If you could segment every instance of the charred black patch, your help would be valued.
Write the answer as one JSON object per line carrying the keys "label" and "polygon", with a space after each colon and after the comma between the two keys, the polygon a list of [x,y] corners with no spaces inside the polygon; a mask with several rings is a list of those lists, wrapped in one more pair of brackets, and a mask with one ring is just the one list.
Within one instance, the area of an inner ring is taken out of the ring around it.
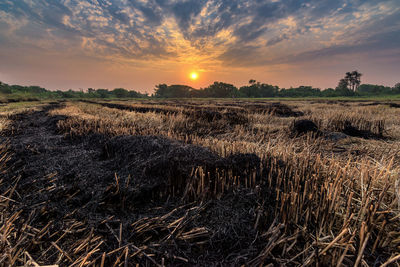
{"label": "charred black patch", "polygon": [[344,123],[342,132],[350,136],[356,137],[367,138],[367,139],[370,138],[375,137],[375,133],[374,135],[372,132],[365,130],[361,130],[356,127],[352,126],[352,125],[350,121],[345,121]]}
{"label": "charred black patch", "polygon": [[234,125],[236,124],[241,125],[245,125],[248,123],[248,119],[243,113],[235,112],[225,112],[227,113],[223,113],[223,117],[227,120],[230,125]]}
{"label": "charred black patch", "polygon": [[269,113],[276,116],[283,117],[297,117],[302,116],[305,114],[303,112],[299,111],[295,111],[287,105],[279,102],[273,102],[275,103],[258,104],[250,105],[249,104],[248,109],[254,112],[262,112]]}
{"label": "charred black patch", "polygon": [[389,106],[393,108],[400,108],[400,104],[396,103],[389,103]]}
{"label": "charred black patch", "polygon": [[353,119],[353,121],[349,119],[339,119],[331,121],[327,128],[330,130],[340,132],[350,136],[363,138],[366,139],[383,139],[385,138],[384,134],[385,130],[385,122],[380,120],[376,121],[371,121],[361,118],[357,119]]}
{"label": "charred black patch", "polygon": [[294,121],[290,128],[292,136],[297,136],[305,134],[311,132],[320,135],[321,133],[318,127],[313,121],[309,120],[296,120],[298,121]]}
{"label": "charred black patch", "polygon": [[[21,130],[13,133],[10,145],[10,151],[13,155],[9,162],[10,176],[21,176],[17,189],[20,195],[18,199],[28,210],[20,216],[26,217],[37,206],[37,214],[32,222],[38,227],[43,227],[50,221],[54,222],[54,227],[63,227],[64,216],[72,213],[75,220],[89,221],[96,229],[102,229],[101,222],[114,215],[119,220],[135,220],[146,208],[164,204],[165,199],[179,199],[188,193],[186,189],[189,183],[197,184],[202,177],[207,181],[204,185],[202,197],[213,196],[217,190],[214,186],[217,178],[232,173],[244,179],[251,169],[259,167],[257,156],[240,154],[225,158],[219,156],[207,149],[164,138],[151,136],[124,136],[112,138],[97,134],[88,135],[75,139],[67,139],[57,132],[57,122],[66,118],[63,116],[48,116],[47,112],[59,104],[54,104],[41,111],[16,115],[14,125]],[[114,237],[110,236],[108,245],[114,248],[118,245]]]}
{"label": "charred black patch", "polygon": [[363,106],[374,106],[383,105],[387,105],[392,108],[400,108],[400,104],[399,103],[391,102],[373,102],[369,103],[361,103],[358,105]]}
{"label": "charred black patch", "polygon": [[200,109],[200,110],[189,111],[185,111],[184,114],[193,119],[211,123],[212,122],[217,122],[221,124],[234,125],[244,125],[248,123],[248,120],[245,114],[237,112],[232,111],[230,112],[221,112],[213,110]]}
{"label": "charred black patch", "polygon": [[152,112],[164,114],[173,114],[177,113],[176,111],[172,110],[165,109],[152,107],[137,107],[126,105],[110,103],[103,103],[91,102],[94,103],[99,104],[105,107],[118,109],[141,113],[145,113]]}
{"label": "charred black patch", "polygon": [[366,103],[360,103],[359,106],[376,106],[381,105],[386,103],[380,102],[378,102],[374,101],[376,102]]}
{"label": "charred black patch", "polygon": [[113,162],[113,167],[121,177],[131,176],[135,178],[133,182],[140,192],[147,191],[151,191],[155,196],[172,194],[178,196],[182,196],[190,178],[199,179],[193,176],[195,171],[200,168],[204,171],[210,187],[210,193],[214,191],[214,182],[218,174],[221,175],[231,173],[236,176],[244,178],[260,168],[260,160],[255,154],[236,154],[227,158],[223,158],[204,148],[192,145],[186,145],[179,142],[159,137],[147,136],[123,136],[113,138],[106,143],[102,152],[102,157]]}
{"label": "charred black patch", "polygon": [[[165,105],[184,108],[182,112],[185,115],[206,120],[210,122],[228,117],[228,121],[234,124],[242,124],[246,120],[244,115],[248,113],[269,113],[276,116],[283,117],[297,117],[305,115],[300,111],[295,111],[287,105],[279,102],[270,103],[260,102],[254,102],[248,103],[239,101],[232,104],[227,103],[208,106],[205,104],[201,105],[197,104],[185,104],[177,102],[167,103],[157,102],[158,105]],[[88,100],[81,101],[84,102],[101,105],[105,107],[113,108],[143,113],[152,112],[164,114],[176,114],[180,111],[166,108],[144,107],[138,107],[127,105],[92,101]]]}
{"label": "charred black patch", "polygon": [[199,120],[199,119],[202,120],[209,122],[211,122],[217,120],[221,120],[223,117],[220,112],[216,111],[208,110],[196,110],[192,112],[186,112],[186,114],[190,116],[194,119]]}

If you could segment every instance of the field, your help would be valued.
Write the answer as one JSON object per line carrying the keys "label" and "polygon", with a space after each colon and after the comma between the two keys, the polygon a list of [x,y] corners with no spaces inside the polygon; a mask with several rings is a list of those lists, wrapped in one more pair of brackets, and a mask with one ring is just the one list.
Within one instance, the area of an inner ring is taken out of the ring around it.
{"label": "field", "polygon": [[400,103],[391,101],[310,100],[285,101],[233,99],[147,100],[121,101],[72,101],[11,103],[0,106],[1,153],[0,158],[0,266],[46,265],[75,266],[184,266],[190,265],[215,266],[400,266],[400,248]]}

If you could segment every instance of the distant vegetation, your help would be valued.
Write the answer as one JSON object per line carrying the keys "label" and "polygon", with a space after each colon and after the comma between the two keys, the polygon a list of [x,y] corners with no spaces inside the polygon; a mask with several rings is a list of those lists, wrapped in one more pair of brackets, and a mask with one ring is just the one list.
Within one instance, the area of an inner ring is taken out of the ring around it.
{"label": "distant vegetation", "polygon": [[203,89],[196,89],[183,85],[171,85],[161,84],[156,86],[153,97],[166,98],[242,98],[259,98],[282,97],[344,97],[353,96],[357,97],[364,96],[381,96],[400,95],[400,82],[393,87],[386,87],[381,85],[363,84],[358,87],[357,91],[354,91],[345,87],[330,88],[323,90],[309,86],[301,86],[299,87],[286,89],[271,85],[258,82],[251,80],[249,85],[238,88],[231,84],[220,82],[216,82],[208,87]]}
{"label": "distant vegetation", "polygon": [[117,88],[113,90],[103,89],[97,89],[89,88],[85,91],[76,91],[72,90],[64,91],[59,90],[55,91],[51,91],[41,87],[37,86],[31,86],[9,85],[5,83],[0,82],[0,100],[3,99],[7,102],[14,100],[34,100],[45,99],[80,98],[138,98],[147,97],[147,94],[143,94],[132,90],[127,90],[123,88]]}
{"label": "distant vegetation", "polygon": [[113,90],[88,88],[87,90],[75,91],[71,90],[65,91],[51,91],[38,86],[30,86],[10,85],[0,82],[0,102],[5,102],[27,100],[25,101],[44,99],[102,98],[106,99],[121,98],[145,98],[149,97],[162,98],[260,98],[283,97],[348,97],[353,96],[357,97],[370,96],[387,96],[400,95],[400,82],[393,87],[389,87],[381,85],[365,84],[361,84],[361,78],[362,74],[357,71],[352,72],[347,72],[344,78],[340,80],[336,88],[328,88],[323,90],[309,86],[301,86],[294,88],[283,88],[265,83],[261,83],[251,79],[248,85],[238,88],[234,85],[222,82],[215,82],[205,88],[196,89],[186,85],[172,85],[162,84],[156,85],[154,92],[151,96],[132,90],[127,90],[123,88],[117,88]]}
{"label": "distant vegetation", "polygon": [[161,84],[156,86],[155,90],[154,97],[167,98],[193,97],[196,98],[259,98],[282,97],[336,97],[359,96],[387,96],[400,94],[400,82],[393,87],[386,87],[382,85],[361,84],[361,78],[362,74],[356,71],[347,72],[344,78],[340,80],[336,88],[328,88],[323,90],[309,86],[301,86],[294,88],[281,88],[269,84],[257,82],[256,80],[251,79],[248,85],[238,88],[231,84],[220,82],[215,82],[206,88],[196,89],[183,85],[171,85]]}

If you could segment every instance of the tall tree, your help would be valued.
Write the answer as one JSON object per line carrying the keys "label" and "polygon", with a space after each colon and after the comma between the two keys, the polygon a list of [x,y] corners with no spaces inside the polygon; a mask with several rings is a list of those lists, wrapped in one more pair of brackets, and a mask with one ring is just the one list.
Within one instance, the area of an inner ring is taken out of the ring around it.
{"label": "tall tree", "polygon": [[349,80],[346,78],[344,78],[340,80],[338,84],[338,87],[337,88],[341,90],[346,89],[348,89],[349,84]]}
{"label": "tall tree", "polygon": [[357,70],[352,72],[353,80],[353,91],[357,91],[357,90],[361,83],[361,78],[362,74],[361,73],[360,74]]}
{"label": "tall tree", "polygon": [[155,97],[168,97],[168,85],[166,84],[160,84],[155,86],[157,87],[154,89],[155,93]]}
{"label": "tall tree", "polygon": [[355,92],[357,90],[361,83],[361,76],[363,75],[356,70],[351,72],[346,72],[346,74],[344,80],[346,80],[348,85],[350,88],[349,89]]}

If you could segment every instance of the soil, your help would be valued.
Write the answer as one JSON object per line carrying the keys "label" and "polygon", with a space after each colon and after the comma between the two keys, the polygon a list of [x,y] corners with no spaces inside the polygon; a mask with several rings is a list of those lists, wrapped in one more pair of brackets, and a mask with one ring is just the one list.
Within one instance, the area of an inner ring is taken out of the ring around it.
{"label": "soil", "polygon": [[363,106],[374,106],[383,105],[387,105],[392,108],[400,108],[400,104],[399,103],[391,102],[373,102],[369,103],[361,103],[358,105]]}
{"label": "soil", "polygon": [[396,103],[389,103],[389,106],[393,108],[400,108],[400,104]]}
{"label": "soil", "polygon": [[311,132],[316,134],[317,135],[321,135],[321,133],[317,126],[313,121],[304,119],[302,120],[294,121],[292,126],[291,127],[291,135],[293,136],[297,136],[305,134]]}
{"label": "soil", "polygon": [[279,102],[273,102],[275,103],[261,104],[253,104],[248,108],[254,112],[264,112],[269,113],[276,116],[283,117],[297,117],[302,116],[305,114],[303,112],[299,111],[294,111],[292,108],[285,104],[283,104]]}
{"label": "soil", "polygon": [[[174,103],[174,106],[188,108],[182,112],[189,117],[204,119],[209,122],[223,119],[227,120],[229,124],[245,124],[247,121],[245,114],[249,112],[269,113],[276,116],[283,117],[297,117],[305,115],[300,111],[295,111],[287,105],[279,102],[256,104],[258,103],[239,103],[241,102],[229,105],[208,107],[206,108],[202,106]],[[179,111],[169,109],[148,107],[135,107],[127,105],[111,103],[100,103],[93,101],[86,100],[85,102],[95,104],[99,104],[106,107],[132,111],[143,113],[150,112],[154,112],[164,114],[175,114]],[[163,104],[162,102],[157,104]]]}
{"label": "soil", "polygon": [[[257,217],[256,210],[259,205],[253,192],[244,188],[233,192],[227,192],[221,199],[217,198],[208,199],[198,214],[182,226],[189,231],[192,228],[204,227],[208,234],[200,247],[195,244],[166,242],[165,238],[169,235],[168,231],[161,230],[150,240],[146,234],[143,239],[131,237],[136,230],[129,227],[142,218],[154,218],[173,210],[180,205],[184,187],[194,168],[201,166],[212,174],[216,168],[232,172],[238,176],[259,168],[260,159],[254,154],[237,154],[222,158],[204,148],[164,138],[151,136],[123,136],[111,138],[96,134],[73,139],[66,138],[57,130],[57,121],[67,118],[63,116],[49,116],[48,111],[63,104],[53,103],[39,111],[21,114],[14,116],[13,134],[7,132],[0,140],[4,142],[8,140],[12,156],[8,164],[8,180],[19,177],[15,209],[22,210],[20,224],[30,219],[30,224],[40,229],[50,222],[52,232],[63,231],[67,219],[84,222],[88,230],[63,239],[64,245],[60,241],[59,246],[66,247],[91,229],[105,240],[104,251],[110,251],[128,243],[136,242],[136,246],[164,240],[160,252],[168,261],[172,265],[183,264],[175,256],[185,257],[192,264],[224,262],[228,264],[233,262],[238,263],[239,256],[228,259],[233,252],[256,256],[262,248],[253,225]],[[112,216],[111,227],[123,225],[121,240],[117,240],[114,234],[103,225]],[[44,245],[33,241],[29,246],[29,251],[34,258],[40,257]],[[156,221],[167,225],[181,216],[189,214],[184,210],[178,210],[164,221]],[[174,187],[176,199],[165,193],[171,192],[171,182]],[[58,235],[48,236],[47,243],[57,240]],[[4,192],[6,184],[1,184],[0,191]],[[55,255],[46,260],[57,260]],[[266,223],[270,218],[261,216]],[[141,263],[147,263],[145,256]],[[176,190],[177,185],[181,186],[181,190]],[[175,255],[169,258],[164,254]],[[206,259],[201,255],[208,255]]]}
{"label": "soil", "polygon": [[[328,127],[336,131],[338,131],[343,133],[349,136],[362,138],[365,139],[389,139],[389,137],[385,136],[384,135],[385,129],[384,124],[378,125],[376,125],[380,128],[376,128],[375,133],[368,129],[361,129],[353,125],[351,121],[347,120],[334,120]],[[366,121],[366,123],[371,123],[367,121]]]}

